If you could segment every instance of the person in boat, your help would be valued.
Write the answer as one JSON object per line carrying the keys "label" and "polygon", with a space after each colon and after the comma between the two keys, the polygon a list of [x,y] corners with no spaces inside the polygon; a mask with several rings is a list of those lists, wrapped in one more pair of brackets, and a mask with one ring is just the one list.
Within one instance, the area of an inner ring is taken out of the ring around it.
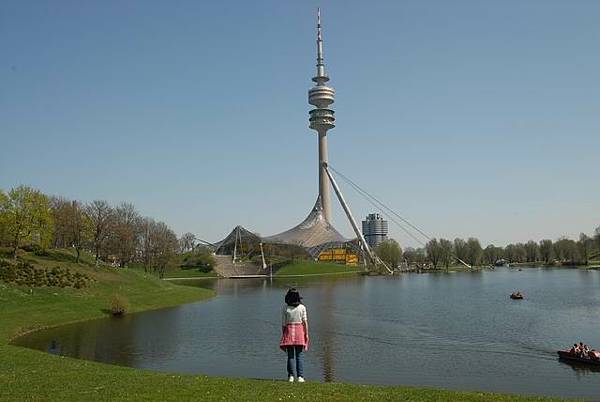
{"label": "person in boat", "polygon": [[577,354],[578,347],[577,344],[574,344],[569,351],[570,354]]}
{"label": "person in boat", "polygon": [[583,354],[585,358],[589,357],[589,353],[590,351],[587,345],[585,344],[584,343],[583,350]]}
{"label": "person in boat", "polygon": [[576,356],[580,357],[581,356],[581,352],[582,352],[580,347],[579,344],[575,344],[575,352]]}
{"label": "person in boat", "polygon": [[301,302],[302,298],[299,293],[295,288],[290,288],[285,297],[285,303],[282,309],[282,336],[280,342],[280,349],[287,352],[287,370],[289,382],[294,382],[294,367],[295,365],[296,378],[298,382],[304,382],[304,360],[303,353],[308,350],[309,338],[308,332],[307,309]]}

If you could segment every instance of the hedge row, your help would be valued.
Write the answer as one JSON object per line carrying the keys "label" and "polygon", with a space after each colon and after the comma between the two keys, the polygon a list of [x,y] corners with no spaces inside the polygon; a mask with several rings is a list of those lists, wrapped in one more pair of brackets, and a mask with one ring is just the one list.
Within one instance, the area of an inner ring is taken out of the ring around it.
{"label": "hedge row", "polygon": [[94,279],[84,274],[77,272],[73,272],[67,268],[62,268],[58,266],[53,268],[38,268],[27,262],[23,262],[11,263],[5,260],[0,260],[0,281],[17,284],[18,285],[32,287],[71,287],[79,289],[89,286]]}

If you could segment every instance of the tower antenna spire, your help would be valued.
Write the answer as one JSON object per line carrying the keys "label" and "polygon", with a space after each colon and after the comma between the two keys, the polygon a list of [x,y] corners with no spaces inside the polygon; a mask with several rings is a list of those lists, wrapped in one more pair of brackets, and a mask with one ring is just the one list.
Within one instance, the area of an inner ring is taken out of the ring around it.
{"label": "tower antenna spire", "polygon": [[318,7],[317,14],[317,39],[316,43],[317,45],[317,63],[316,65],[317,69],[317,73],[313,80],[314,82],[321,83],[327,82],[329,79],[325,71],[325,68],[323,54],[323,41],[322,34],[321,15],[321,11]]}

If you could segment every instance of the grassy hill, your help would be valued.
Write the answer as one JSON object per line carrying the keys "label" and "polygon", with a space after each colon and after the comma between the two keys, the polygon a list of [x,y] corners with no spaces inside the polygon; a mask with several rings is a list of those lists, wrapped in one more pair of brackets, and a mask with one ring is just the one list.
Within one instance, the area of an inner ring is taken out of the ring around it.
{"label": "grassy hill", "polygon": [[[526,398],[496,394],[457,392],[407,387],[382,387],[345,384],[323,384],[319,383],[289,384],[284,381],[239,379],[160,373],[56,356],[37,351],[9,345],[10,339],[27,331],[70,322],[104,317],[112,295],[118,294],[129,299],[130,312],[159,308],[199,300],[213,296],[212,291],[198,288],[179,286],[133,269],[95,268],[88,255],[80,265],[76,263],[71,252],[57,250],[44,257],[27,253],[20,258],[39,268],[53,268],[57,265],[90,276],[94,281],[82,289],[50,287],[31,288],[0,282],[0,401],[39,400],[61,401],[74,400],[249,400],[276,401],[293,399],[312,400],[375,400],[379,401],[416,400],[514,401],[519,400],[542,400],[542,398]],[[297,267],[296,271],[310,272],[309,267]]]}

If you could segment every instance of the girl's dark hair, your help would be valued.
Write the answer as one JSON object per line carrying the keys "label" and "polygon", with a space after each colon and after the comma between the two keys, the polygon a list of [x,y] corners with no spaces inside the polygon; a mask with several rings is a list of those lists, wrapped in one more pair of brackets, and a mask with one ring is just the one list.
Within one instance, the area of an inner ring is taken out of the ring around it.
{"label": "girl's dark hair", "polygon": [[298,306],[301,302],[301,297],[299,293],[295,288],[290,288],[292,289],[289,289],[285,297],[285,302],[288,306],[292,306],[294,307]]}

